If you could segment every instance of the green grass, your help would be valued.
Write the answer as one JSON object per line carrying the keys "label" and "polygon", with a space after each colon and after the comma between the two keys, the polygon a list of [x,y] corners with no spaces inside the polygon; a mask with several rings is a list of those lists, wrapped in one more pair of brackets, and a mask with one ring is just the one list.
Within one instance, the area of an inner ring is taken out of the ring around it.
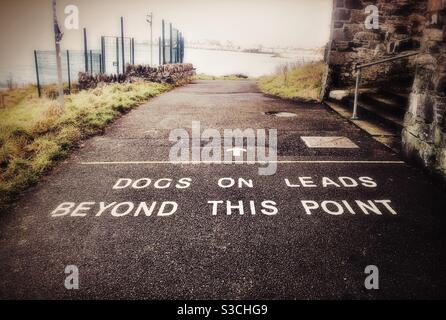
{"label": "green grass", "polygon": [[202,73],[201,73],[195,76],[196,81],[197,80],[252,80],[252,78],[242,74],[233,74],[221,76],[215,76],[209,75]]}
{"label": "green grass", "polygon": [[265,93],[287,99],[296,99],[306,101],[319,101],[322,84],[322,80],[326,67],[324,62],[309,63],[311,64],[301,65],[288,64],[279,67],[274,75],[261,77],[258,81],[259,88]]}
{"label": "green grass", "polygon": [[137,82],[130,84],[113,84],[65,96],[65,105],[63,109],[58,105],[57,101],[46,98],[38,98],[35,87],[29,87],[17,89],[8,92],[6,108],[0,109],[0,207],[12,199],[15,194],[29,185],[37,181],[42,174],[50,168],[59,160],[64,158],[72,148],[81,140],[94,134],[101,133],[106,126],[123,113],[135,107],[149,98],[171,89],[170,85],[144,82]]}

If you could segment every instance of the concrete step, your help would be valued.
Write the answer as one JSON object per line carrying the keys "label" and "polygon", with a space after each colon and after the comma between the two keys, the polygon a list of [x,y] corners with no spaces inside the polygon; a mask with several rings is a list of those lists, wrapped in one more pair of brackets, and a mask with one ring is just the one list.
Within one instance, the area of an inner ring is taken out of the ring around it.
{"label": "concrete step", "polygon": [[[348,119],[357,126],[368,133],[376,140],[398,153],[401,151],[401,133],[402,121],[397,118],[388,119],[384,122],[381,117],[377,117],[373,113],[367,114],[368,110],[364,108],[361,108],[361,116],[359,120],[350,120],[352,116],[352,105],[350,106],[347,101],[339,102],[329,98],[325,103],[333,110],[339,114],[344,118]],[[395,126],[395,122],[400,124]],[[392,122],[392,126],[388,124]]]}
{"label": "concrete step", "polygon": [[[370,134],[376,139],[395,151],[401,150],[401,131],[403,128],[404,117],[409,105],[409,88],[401,87],[396,84],[385,88],[361,88],[358,103],[358,112],[359,120],[352,120],[353,123]],[[352,89],[338,91],[343,94],[335,95],[326,101],[329,106],[344,117],[350,119],[352,115],[354,102],[354,94]]]}
{"label": "concrete step", "polygon": [[[409,97],[405,91],[395,91],[391,89],[384,90],[380,89],[365,89],[360,92],[358,103],[358,114],[360,118],[366,118],[393,128],[400,131],[403,127],[403,122],[404,116],[408,107],[408,103]],[[340,102],[352,110],[354,102],[354,97],[352,93],[349,96],[343,99]]]}
{"label": "concrete step", "polygon": [[388,97],[394,101],[404,106],[407,106],[409,102],[409,98],[411,90],[409,87],[409,89],[405,88],[393,88],[389,87],[391,88],[383,88],[379,90],[379,93]]}
{"label": "concrete step", "polygon": [[381,110],[385,113],[390,113],[404,117],[404,115],[407,109],[408,103],[408,96],[403,95],[399,95],[383,92],[379,92],[377,93],[365,93],[360,95],[360,102],[365,103],[372,106],[375,106],[377,110]]}
{"label": "concrete step", "polygon": [[[395,129],[401,130],[403,127],[404,112],[391,109],[393,107],[387,106],[383,107],[376,103],[377,102],[368,101],[364,99],[360,99],[358,105],[358,116],[361,118],[366,118],[373,119],[378,122],[380,122]],[[353,106],[353,101],[351,101],[351,106]]]}

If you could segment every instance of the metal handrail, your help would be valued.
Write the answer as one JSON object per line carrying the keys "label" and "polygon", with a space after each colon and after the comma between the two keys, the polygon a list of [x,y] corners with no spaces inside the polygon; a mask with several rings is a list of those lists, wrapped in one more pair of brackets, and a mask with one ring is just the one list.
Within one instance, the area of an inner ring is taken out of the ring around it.
{"label": "metal handrail", "polygon": [[358,65],[354,67],[354,71],[357,71],[356,78],[356,82],[355,93],[354,102],[353,113],[351,119],[354,120],[358,120],[357,112],[358,104],[359,87],[361,74],[361,70],[365,68],[380,64],[405,58],[413,56],[420,54],[420,52],[410,52],[412,53],[405,54],[384,59],[369,63]]}

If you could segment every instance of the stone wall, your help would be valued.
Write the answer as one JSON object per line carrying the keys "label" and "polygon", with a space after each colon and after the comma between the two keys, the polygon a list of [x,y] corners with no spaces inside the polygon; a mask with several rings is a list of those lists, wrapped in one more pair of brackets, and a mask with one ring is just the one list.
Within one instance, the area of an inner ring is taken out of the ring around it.
{"label": "stone wall", "polygon": [[421,44],[423,54],[418,57],[419,66],[416,74],[410,99],[410,106],[405,118],[403,134],[403,151],[406,157],[421,164],[429,169],[446,177],[446,42],[446,0],[429,0],[426,15],[426,26],[423,32]]}
{"label": "stone wall", "polygon": [[[373,67],[362,73],[361,87],[390,87],[397,83],[404,83],[410,91],[410,104],[404,120],[404,129],[402,133],[403,145],[403,153],[406,158],[420,164],[431,171],[446,177],[446,11],[446,0],[377,0],[373,1],[357,0],[334,0],[331,39],[327,48],[326,57],[330,70],[325,91],[342,88],[353,88],[355,80],[353,69],[356,64],[374,61],[386,56],[416,50],[422,53],[416,57]],[[371,4],[377,5],[380,12],[380,28],[376,30],[367,30],[364,23],[366,16],[365,7]]]}
{"label": "stone wall", "polygon": [[[355,78],[352,71],[355,65],[380,59],[385,56],[419,49],[423,29],[425,22],[426,0],[377,0],[373,1],[357,0],[333,0],[333,8],[331,42],[328,49],[328,60],[331,72],[330,79],[330,87],[343,88],[354,85]],[[377,86],[394,81],[403,83],[412,82],[415,69],[414,58],[376,66],[363,70],[361,82],[363,86]],[[379,8],[379,29],[366,30],[365,23],[367,15],[364,8],[372,4]]]}
{"label": "stone wall", "polygon": [[148,81],[155,82],[169,83],[171,84],[176,83],[180,81],[189,79],[195,75],[195,70],[192,64],[188,63],[182,63],[180,64],[169,64],[163,65],[156,67],[151,67],[147,65],[128,65],[126,69],[126,75],[129,77],[133,77],[142,78]]}
{"label": "stone wall", "polygon": [[147,65],[126,65],[126,74],[110,74],[112,75],[104,74],[91,75],[90,73],[80,72],[78,78],[78,82],[79,90],[82,90],[94,88],[99,84],[131,82],[134,80],[141,79],[152,82],[167,83],[172,84],[189,81],[195,74],[195,70],[192,64],[186,63],[181,64],[168,64],[155,67],[151,67]]}

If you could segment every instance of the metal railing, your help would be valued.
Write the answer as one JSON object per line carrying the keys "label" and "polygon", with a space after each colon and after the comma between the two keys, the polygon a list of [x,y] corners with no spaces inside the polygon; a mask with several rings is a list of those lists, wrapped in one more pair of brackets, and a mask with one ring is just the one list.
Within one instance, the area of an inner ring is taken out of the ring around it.
{"label": "metal railing", "polygon": [[413,52],[405,54],[387,58],[373,62],[368,63],[355,66],[354,70],[357,71],[356,78],[355,94],[354,99],[354,105],[353,109],[352,120],[357,120],[359,119],[357,114],[358,104],[359,89],[361,74],[361,70],[365,68],[384,63],[402,59],[420,54],[420,52]]}

